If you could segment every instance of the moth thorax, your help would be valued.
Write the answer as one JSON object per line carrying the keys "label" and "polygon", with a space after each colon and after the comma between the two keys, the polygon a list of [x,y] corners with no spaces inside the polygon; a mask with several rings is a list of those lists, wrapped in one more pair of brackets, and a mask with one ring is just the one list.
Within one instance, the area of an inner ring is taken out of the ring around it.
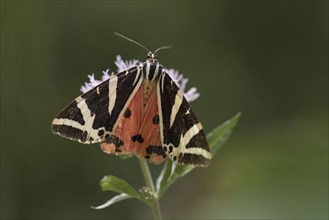
{"label": "moth thorax", "polygon": [[145,62],[143,65],[143,70],[142,68],[143,75],[146,80],[153,81],[157,80],[159,78],[160,74],[162,71],[162,65],[161,65],[157,62],[154,63],[150,62]]}
{"label": "moth thorax", "polygon": [[148,102],[149,99],[156,84],[156,81],[154,81],[144,80],[143,83],[143,100],[144,108]]}

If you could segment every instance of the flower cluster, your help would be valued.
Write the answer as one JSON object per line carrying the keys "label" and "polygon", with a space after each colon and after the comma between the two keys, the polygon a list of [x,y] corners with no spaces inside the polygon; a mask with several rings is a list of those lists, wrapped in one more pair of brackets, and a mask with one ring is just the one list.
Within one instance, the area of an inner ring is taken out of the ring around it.
{"label": "flower cluster", "polygon": [[[180,74],[177,70],[171,69],[163,68],[164,70],[176,84],[182,92],[183,92],[184,96],[188,102],[191,102],[197,99],[200,95],[195,87],[190,88],[188,91],[184,91],[186,90],[186,85],[188,81],[188,78],[184,78],[182,74]],[[104,71],[103,70],[103,75],[101,80],[99,80],[95,79],[94,74],[88,75],[90,82],[86,82],[81,88],[80,90],[83,94],[98,85],[102,82],[109,79],[111,75],[115,74],[115,72],[114,72],[109,73],[109,69],[108,69]],[[117,55],[115,63],[116,67],[117,65],[117,70],[116,72],[120,72],[124,71],[141,63],[143,63],[141,61],[137,60],[125,60],[127,61],[122,60],[121,56]]]}

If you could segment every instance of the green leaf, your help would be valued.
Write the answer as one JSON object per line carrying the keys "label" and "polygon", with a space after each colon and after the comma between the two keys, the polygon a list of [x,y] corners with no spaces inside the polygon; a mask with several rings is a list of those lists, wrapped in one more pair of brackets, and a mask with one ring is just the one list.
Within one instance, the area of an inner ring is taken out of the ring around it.
{"label": "green leaf", "polygon": [[[179,178],[182,177],[194,169],[195,167],[191,165],[177,165],[169,161],[164,167],[157,181],[157,191],[160,198],[166,190]],[[233,129],[236,125],[241,114],[242,113],[238,113],[230,119],[226,121],[211,131],[207,136],[208,141],[211,153],[213,158],[219,149],[224,143],[228,138],[232,132]]]}
{"label": "green leaf", "polygon": [[100,182],[101,187],[103,191],[107,191],[107,190],[119,193],[124,193],[135,198],[140,199],[142,200],[142,196],[130,185],[124,180],[112,175],[108,175],[110,176],[104,176]]}
{"label": "green leaf", "polygon": [[172,174],[173,172],[173,168],[172,164],[173,164],[171,160],[166,160],[165,165],[162,170],[158,178],[157,177],[156,186],[156,191],[159,192],[162,187],[163,189],[163,187],[166,183]]}
{"label": "green leaf", "polygon": [[239,113],[238,113],[230,119],[226,121],[214,129],[209,133],[208,132],[207,139],[209,144],[210,150],[213,156],[217,153],[217,152],[223,145],[227,139],[228,139],[237,123],[241,115],[240,111]]}
{"label": "green leaf", "polygon": [[148,205],[150,206],[152,205],[152,201],[149,197],[142,194],[137,191],[130,185],[124,180],[112,175],[108,175],[103,177],[100,182],[101,187],[103,191],[111,191],[115,192],[120,193],[118,196],[114,197],[110,200],[104,204],[99,207],[103,208],[101,207],[106,207],[110,205],[125,199],[131,198],[135,198],[140,200],[144,202]]}
{"label": "green leaf", "polygon": [[176,165],[174,162],[173,164],[170,160],[170,164],[169,162],[167,166],[171,168],[167,168],[166,171],[166,172],[170,171],[169,176],[167,179],[163,178],[161,182],[160,186],[158,189],[158,195],[161,199],[161,197],[164,193],[178,178],[182,177],[191,171],[195,168],[193,165]]}
{"label": "green leaf", "polygon": [[95,207],[93,206],[90,208],[97,209],[103,209],[118,202],[128,199],[133,198],[135,198],[131,196],[124,193],[122,193],[118,195],[113,197],[113,198],[109,200],[103,204]]}

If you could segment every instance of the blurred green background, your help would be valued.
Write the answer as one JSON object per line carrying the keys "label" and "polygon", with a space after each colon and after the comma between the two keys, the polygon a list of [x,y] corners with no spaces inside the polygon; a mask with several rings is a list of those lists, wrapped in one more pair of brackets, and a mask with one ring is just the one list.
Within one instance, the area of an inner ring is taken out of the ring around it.
{"label": "blurred green background", "polygon": [[[101,191],[98,182],[104,175],[112,174],[125,179],[137,189],[144,184],[136,158],[125,160],[102,153],[97,145],[82,145],[53,135],[50,130],[50,124],[53,118],[63,107],[80,94],[79,88],[87,79],[87,74],[95,73],[98,79],[104,69],[115,70],[114,61],[118,53],[125,59],[145,59],[146,52],[137,46],[115,36],[114,32],[122,33],[152,49],[168,44],[173,45],[173,49],[161,51],[159,55],[160,63],[169,68],[175,68],[189,78],[189,86],[196,86],[202,96],[192,104],[207,133],[237,112],[242,111],[242,117],[231,138],[213,159],[208,169],[197,169],[171,187],[161,201],[164,218],[205,219],[233,218],[242,219],[328,219],[328,1],[204,1],[182,2],[122,1],[1,1],[1,219],[105,219],[152,218],[149,208],[137,200],[128,200],[103,210],[93,210],[89,206],[103,203],[115,194]],[[152,171],[156,174],[160,168],[152,166]]]}

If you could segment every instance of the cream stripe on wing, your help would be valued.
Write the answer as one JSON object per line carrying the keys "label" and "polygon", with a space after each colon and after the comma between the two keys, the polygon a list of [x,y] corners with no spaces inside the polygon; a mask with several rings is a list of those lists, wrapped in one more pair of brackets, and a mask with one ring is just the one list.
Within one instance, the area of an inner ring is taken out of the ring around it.
{"label": "cream stripe on wing", "polygon": [[186,148],[186,146],[194,136],[199,134],[199,132],[203,129],[201,123],[200,122],[196,124],[195,124],[186,132],[184,136],[182,134],[181,136],[179,144],[179,147],[175,147],[171,144],[165,145],[166,146],[169,148],[171,145],[173,148],[173,149],[172,155],[178,155],[180,152],[184,154],[187,153],[191,154],[200,155],[207,159],[211,159],[211,153],[208,151],[200,147],[192,147]]}
{"label": "cream stripe on wing", "polygon": [[171,111],[170,120],[170,124],[169,128],[171,128],[173,124],[177,114],[179,110],[183,100],[183,98],[180,92],[178,91],[177,90],[177,95],[176,93],[174,104]]}
{"label": "cream stripe on wing", "polygon": [[80,96],[75,99],[75,100],[77,104],[77,106],[80,110],[83,117],[83,119],[85,122],[86,123],[90,116],[90,111],[87,104],[86,105],[85,99]]}
{"label": "cream stripe on wing", "polygon": [[70,119],[60,118],[55,118],[52,123],[54,125],[64,125],[73,127],[77,129],[79,129],[83,131],[84,131],[85,127],[79,123],[75,121]]}
{"label": "cream stripe on wing", "polygon": [[196,124],[195,124],[186,132],[184,136],[181,133],[181,136],[179,144],[181,146],[185,146],[189,143],[192,138],[200,132],[201,129],[202,131],[202,126],[200,122]]}
{"label": "cream stripe on wing", "polygon": [[108,96],[109,98],[109,102],[108,111],[111,116],[111,114],[113,109],[115,105],[116,99],[117,94],[116,94],[118,79],[119,78],[115,75],[111,77],[109,81],[109,92]]}
{"label": "cream stripe on wing", "polygon": [[211,153],[206,150],[202,148],[196,147],[192,148],[185,148],[183,152],[184,154],[187,153],[191,154],[200,155],[204,157],[205,158],[210,160],[211,158]]}

